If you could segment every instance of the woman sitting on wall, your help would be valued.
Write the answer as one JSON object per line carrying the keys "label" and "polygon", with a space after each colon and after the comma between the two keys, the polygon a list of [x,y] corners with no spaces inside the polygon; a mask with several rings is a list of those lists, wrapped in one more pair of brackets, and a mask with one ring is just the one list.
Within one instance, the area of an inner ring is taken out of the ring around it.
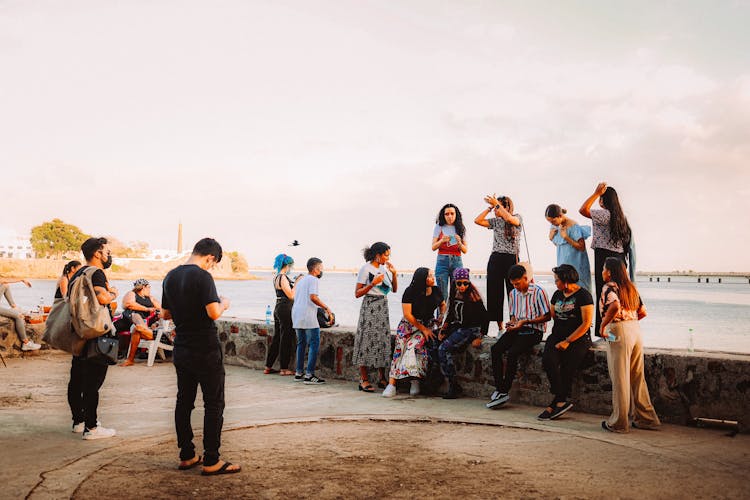
{"label": "woman sitting on wall", "polygon": [[[396,380],[406,378],[411,378],[410,396],[418,395],[420,390],[419,381],[426,375],[429,358],[427,344],[436,338],[436,331],[440,328],[446,309],[446,305],[439,288],[435,284],[435,276],[432,270],[420,266],[415,272],[410,285],[404,292],[402,298],[403,317],[397,328],[396,344],[391,365],[389,383],[382,395],[386,397],[393,397],[396,393]],[[439,317],[435,317],[435,310],[439,310]]]}

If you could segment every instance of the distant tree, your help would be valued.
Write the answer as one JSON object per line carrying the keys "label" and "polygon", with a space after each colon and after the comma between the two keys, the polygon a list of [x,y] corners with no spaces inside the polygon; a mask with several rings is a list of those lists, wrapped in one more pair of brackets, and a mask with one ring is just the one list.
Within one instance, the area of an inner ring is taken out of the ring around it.
{"label": "distant tree", "polygon": [[230,259],[231,268],[233,273],[248,273],[249,267],[245,257],[240,253],[236,251],[227,252],[227,254]]}
{"label": "distant tree", "polygon": [[31,228],[31,245],[38,257],[49,257],[60,258],[67,252],[76,252],[80,251],[80,246],[89,236],[81,231],[78,227],[64,222],[58,218],[53,220]]}
{"label": "distant tree", "polygon": [[147,243],[139,241],[128,244],[123,243],[121,240],[111,236],[107,236],[110,248],[114,257],[127,258],[142,258],[149,254],[149,246]]}

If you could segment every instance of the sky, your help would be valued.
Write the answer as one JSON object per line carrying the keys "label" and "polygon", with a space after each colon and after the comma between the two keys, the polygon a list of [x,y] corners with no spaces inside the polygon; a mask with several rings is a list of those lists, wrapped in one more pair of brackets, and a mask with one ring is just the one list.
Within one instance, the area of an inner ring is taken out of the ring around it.
{"label": "sky", "polygon": [[37,224],[58,217],[92,235],[112,235],[123,241],[146,241],[154,248],[175,248],[178,222],[183,223],[186,246],[207,235],[246,255],[251,266],[270,266],[277,252],[291,253],[300,267],[309,256],[320,256],[328,266],[357,267],[363,263],[361,249],[375,241],[389,242],[395,267],[435,266],[430,246],[436,213],[447,202],[455,203],[463,214],[470,249],[463,262],[476,271],[486,266],[493,235],[471,221],[486,207],[482,199],[488,193],[510,196],[524,219],[530,258],[536,269],[550,269],[556,262],[543,211],[550,202],[562,205],[579,222],[578,208],[601,180],[616,188],[637,240],[639,270],[750,271],[748,210],[750,202],[750,2],[446,1],[216,0],[134,0],[0,1],[0,164],[2,189],[0,229],[26,234]]}

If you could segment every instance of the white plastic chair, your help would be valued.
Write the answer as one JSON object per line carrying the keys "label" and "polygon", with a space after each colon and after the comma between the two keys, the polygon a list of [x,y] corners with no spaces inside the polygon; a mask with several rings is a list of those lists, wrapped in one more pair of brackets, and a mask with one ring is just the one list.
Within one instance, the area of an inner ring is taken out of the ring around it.
{"label": "white plastic chair", "polygon": [[[161,342],[161,340],[164,335],[168,335],[171,330],[168,326],[170,322],[163,320],[159,320],[159,326],[154,333],[154,337],[152,340],[148,340],[141,338],[138,345],[138,348],[148,348],[148,355],[147,366],[153,366],[157,352],[162,360],[167,360],[163,350],[173,351],[173,347],[172,345]],[[131,336],[135,326],[134,324],[131,328]],[[128,357],[130,353],[130,346],[128,352]]]}

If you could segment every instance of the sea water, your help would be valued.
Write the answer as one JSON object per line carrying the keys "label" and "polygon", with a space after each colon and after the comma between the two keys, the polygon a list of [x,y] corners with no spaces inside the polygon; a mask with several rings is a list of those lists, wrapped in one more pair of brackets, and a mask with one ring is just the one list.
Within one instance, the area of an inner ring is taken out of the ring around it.
{"label": "sea water", "polygon": [[[652,282],[640,276],[636,283],[649,315],[640,323],[646,347],[687,349],[692,341],[696,351],[714,351],[750,353],[750,286],[746,279],[723,278],[721,284],[714,278],[708,283],[697,283],[696,278],[672,278],[672,282]],[[271,273],[259,272],[257,280],[227,281],[216,281],[218,293],[231,299],[231,308],[222,316],[263,320],[267,305],[273,308],[275,300]],[[356,328],[361,300],[354,297],[356,274],[326,272],[320,282],[320,298],[335,312],[337,323],[341,326]],[[32,288],[27,288],[21,283],[10,285],[16,301],[23,310],[34,310],[42,296],[47,304],[52,304],[55,288],[55,280],[31,280]],[[399,275],[399,291],[389,295],[390,324],[394,329],[401,318],[401,294],[411,280],[411,275]],[[112,284],[119,289],[118,304],[126,292],[132,288],[132,281],[113,280]],[[537,276],[536,280],[551,296],[555,289],[551,276]],[[152,279],[152,291],[157,299],[161,299],[161,281]],[[472,278],[484,296],[486,283],[484,279]],[[497,336],[497,325],[491,324],[490,336]],[[551,329],[551,324],[547,324],[547,334]]]}

